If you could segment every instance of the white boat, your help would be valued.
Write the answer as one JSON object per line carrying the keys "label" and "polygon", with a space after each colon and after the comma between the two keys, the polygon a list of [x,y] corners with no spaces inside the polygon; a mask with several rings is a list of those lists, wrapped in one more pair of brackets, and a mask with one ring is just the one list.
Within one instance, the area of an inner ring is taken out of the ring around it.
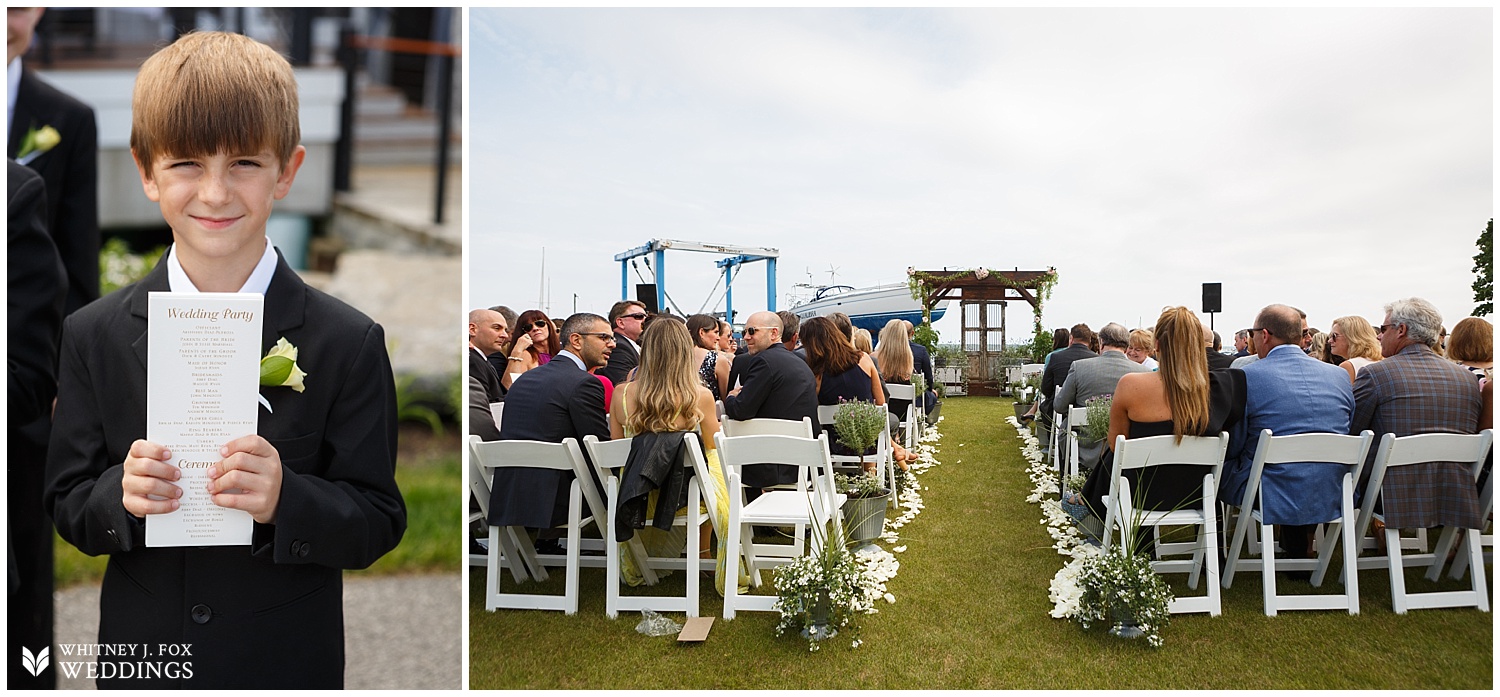
{"label": "white boat", "polygon": [[[894,284],[861,289],[845,285],[820,286],[812,299],[795,305],[789,310],[803,319],[841,312],[848,314],[854,326],[867,329],[877,335],[890,319],[899,319],[918,324],[922,322],[922,308],[920,302],[912,298],[909,287],[905,284]],[[934,322],[942,318],[949,301],[945,300],[933,308],[931,317]]]}

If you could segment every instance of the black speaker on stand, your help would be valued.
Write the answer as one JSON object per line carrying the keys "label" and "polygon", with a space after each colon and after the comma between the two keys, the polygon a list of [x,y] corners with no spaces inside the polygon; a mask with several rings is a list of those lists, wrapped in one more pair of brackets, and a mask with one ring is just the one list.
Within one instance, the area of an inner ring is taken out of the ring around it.
{"label": "black speaker on stand", "polygon": [[1210,318],[1210,329],[1213,330],[1214,313],[1222,312],[1222,283],[1202,283],[1202,294],[1203,312],[1209,314]]}
{"label": "black speaker on stand", "polygon": [[636,300],[642,304],[648,313],[655,314],[659,312],[657,300],[657,285],[653,283],[636,284]]}

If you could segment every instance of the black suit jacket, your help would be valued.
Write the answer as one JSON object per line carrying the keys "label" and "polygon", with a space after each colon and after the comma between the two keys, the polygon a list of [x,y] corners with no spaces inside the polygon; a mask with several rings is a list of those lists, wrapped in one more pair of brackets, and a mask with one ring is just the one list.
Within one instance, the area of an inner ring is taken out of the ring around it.
{"label": "black suit jacket", "polygon": [[1099,355],[1080,344],[1073,344],[1062,351],[1052,356],[1044,370],[1041,388],[1042,401],[1038,413],[1043,414],[1050,420],[1053,410],[1053,405],[1055,390],[1063,384],[1074,362],[1083,359],[1096,357]]}
{"label": "black suit jacket", "polygon": [[469,376],[477,378],[484,388],[488,402],[496,402],[503,401],[503,391],[498,373],[486,357],[472,347],[467,347]]}
{"label": "black suit jacket", "polygon": [[1230,368],[1234,360],[1234,356],[1228,356],[1216,351],[1211,348],[1206,348],[1208,366],[1210,370],[1218,370]]}
{"label": "black suit jacket", "polygon": [[[67,288],[66,275],[44,224],[45,195],[42,178],[29,168],[8,162],[8,296],[8,440],[7,447],[8,591],[8,635],[12,646],[43,647],[53,644],[53,528],[42,507],[44,454],[21,429],[31,423],[44,433],[56,387],[56,359]],[[7,685],[12,688],[49,689],[55,686],[55,668],[34,676],[14,663],[8,669]]]}
{"label": "black suit jacket", "polygon": [[625,383],[630,371],[638,365],[639,357],[638,351],[626,337],[616,332],[614,336],[616,345],[611,353],[608,363],[600,372],[615,385],[620,385]]}
{"label": "black suit jacket", "polygon": [[99,681],[101,687],[270,688],[339,688],[343,682],[342,569],[365,568],[398,544],[406,528],[406,510],[394,478],[397,438],[394,384],[382,328],[353,308],[307,285],[281,260],[266,293],[262,345],[266,351],[282,336],[299,348],[298,362],[307,374],[303,393],[280,387],[260,388],[273,409],[260,412],[257,431],[279,451],[284,480],[275,524],[255,524],[251,546],[146,548],[143,522],[126,511],[122,503],[122,464],[132,441],[146,434],[147,292],[168,290],[165,257],[147,278],[84,308],[65,321],[57,406],[47,468],[46,504],[62,537],[88,555],[111,555],[101,593],[100,643],[189,643],[193,651],[191,679]]}
{"label": "black suit jacket", "polygon": [[[757,418],[771,418],[801,421],[804,417],[811,417],[815,431],[820,428],[817,416],[818,405],[816,379],[806,362],[778,343],[760,352],[739,357],[735,361],[743,387],[738,394],[726,396],[723,401],[727,418],[738,420]],[[743,468],[743,485],[751,488],[795,483],[797,467],[789,465],[748,465]]]}
{"label": "black suit jacket", "polygon": [[935,382],[933,367],[930,355],[926,347],[915,342],[908,342],[913,355],[913,361],[914,369],[922,374],[926,382],[927,389],[932,390]]}
{"label": "black suit jacket", "polygon": [[[560,353],[548,363],[525,373],[513,383],[507,395],[505,411],[500,430],[500,440],[531,440],[559,443],[568,438],[577,438],[581,449],[583,437],[591,434],[608,441],[610,432],[606,416],[603,385],[597,377],[582,370],[570,358]],[[572,472],[503,468],[495,471],[492,486],[489,522],[494,525],[516,525],[534,528],[558,527],[567,521],[568,489],[574,478]]]}
{"label": "black suit jacket", "polygon": [[51,125],[60,133],[61,140],[54,148],[42,154],[27,165],[42,176],[48,193],[46,224],[66,268],[69,284],[66,312],[70,314],[100,296],[98,259],[100,248],[97,190],[97,141],[95,115],[90,107],[49,85],[32,72],[23,68],[6,155],[14,160],[28,130]]}

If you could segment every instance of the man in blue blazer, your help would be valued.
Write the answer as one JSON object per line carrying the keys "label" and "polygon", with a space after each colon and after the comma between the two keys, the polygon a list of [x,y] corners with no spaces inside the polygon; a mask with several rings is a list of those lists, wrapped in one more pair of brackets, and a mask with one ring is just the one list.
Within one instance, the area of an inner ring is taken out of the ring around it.
{"label": "man in blue blazer", "polygon": [[[1306,433],[1348,433],[1355,402],[1347,372],[1306,355],[1300,348],[1302,319],[1293,307],[1272,304],[1261,311],[1255,322],[1257,352],[1261,359],[1244,367],[1247,394],[1245,418],[1233,429],[1220,489],[1220,499],[1236,506],[1242,501],[1263,428],[1278,436]],[[1308,533],[1315,524],[1332,520],[1340,515],[1340,484],[1345,468],[1341,465],[1325,463],[1269,464],[1263,469],[1261,487],[1265,521],[1282,526],[1282,546],[1289,557],[1307,557]]]}

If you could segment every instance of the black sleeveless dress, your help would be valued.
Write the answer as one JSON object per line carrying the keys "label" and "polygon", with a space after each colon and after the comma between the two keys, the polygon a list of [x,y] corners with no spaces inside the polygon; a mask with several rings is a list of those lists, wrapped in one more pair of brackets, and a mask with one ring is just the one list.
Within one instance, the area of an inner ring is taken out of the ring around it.
{"label": "black sleeveless dress", "polygon": [[[1139,469],[1126,470],[1123,475],[1130,483],[1133,497],[1143,499],[1145,508],[1155,510],[1197,507],[1202,498],[1202,478],[1212,470],[1207,466],[1163,464]],[[1245,392],[1244,373],[1238,369],[1210,371],[1209,418],[1204,430],[1195,435],[1212,436],[1228,430],[1243,417]],[[1102,499],[1109,493],[1114,451],[1109,447],[1104,453],[1100,464],[1090,475],[1081,492],[1089,509],[1102,519],[1104,510]],[[1173,434],[1173,423],[1169,421],[1130,423],[1126,438],[1131,439]]]}

